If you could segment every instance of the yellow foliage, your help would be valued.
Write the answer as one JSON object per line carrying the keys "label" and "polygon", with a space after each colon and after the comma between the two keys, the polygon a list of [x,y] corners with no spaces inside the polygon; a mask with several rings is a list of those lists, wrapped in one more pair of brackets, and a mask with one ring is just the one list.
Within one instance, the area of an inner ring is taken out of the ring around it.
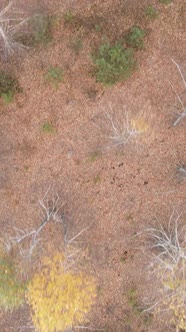
{"label": "yellow foliage", "polygon": [[170,309],[173,315],[172,321],[179,329],[186,330],[186,309],[185,305],[186,295],[186,280],[183,272],[184,270],[184,258],[182,258],[180,264],[176,263],[172,266],[172,270],[168,270],[165,276],[164,272],[163,274],[159,276],[162,277],[162,286],[163,286],[162,293],[166,295],[165,296],[163,302],[163,303],[166,307]]}
{"label": "yellow foliage", "polygon": [[136,130],[137,132],[141,133],[145,133],[149,130],[149,126],[147,122],[142,118],[138,118],[140,119],[133,119],[131,120],[131,124],[132,128]]}
{"label": "yellow foliage", "polygon": [[40,272],[35,274],[28,287],[27,298],[28,302],[32,308],[32,317],[35,328],[42,332],[64,331],[73,326],[74,323],[80,323],[85,322],[85,314],[90,311],[96,292],[96,286],[92,277],[89,278],[82,273],[75,273],[71,271],[64,271],[64,264],[65,258],[61,253],[57,253],[52,259],[46,257],[43,261],[43,266]]}

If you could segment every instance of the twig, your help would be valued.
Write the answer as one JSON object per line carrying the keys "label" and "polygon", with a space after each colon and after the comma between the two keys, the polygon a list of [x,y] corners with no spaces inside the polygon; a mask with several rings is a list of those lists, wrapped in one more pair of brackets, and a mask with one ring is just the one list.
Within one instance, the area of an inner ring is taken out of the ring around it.
{"label": "twig", "polygon": [[[174,88],[170,82],[170,84],[171,86],[176,95],[178,100],[181,105],[182,109],[182,111],[180,115],[178,115],[178,118],[174,121],[173,126],[176,126],[186,115],[186,107],[183,102],[181,98]],[[186,88],[186,81],[183,74],[182,69],[181,71],[180,67],[177,62],[173,59],[170,60],[176,65],[176,66],[178,70],[182,80],[185,88]]]}
{"label": "twig", "polygon": [[186,89],[186,81],[180,68],[180,67],[174,59],[171,59],[172,61],[176,66],[179,72],[182,79],[183,83]]}
{"label": "twig", "polygon": [[72,238],[69,240],[68,239],[68,243],[71,243],[78,237],[86,230],[90,227],[87,227],[82,230]]}

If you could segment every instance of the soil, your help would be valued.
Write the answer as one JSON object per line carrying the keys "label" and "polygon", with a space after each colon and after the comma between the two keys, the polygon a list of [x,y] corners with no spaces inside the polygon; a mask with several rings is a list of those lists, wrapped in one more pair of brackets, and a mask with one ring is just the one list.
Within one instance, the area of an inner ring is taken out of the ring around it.
{"label": "soil", "polygon": [[[176,0],[166,6],[157,1],[106,0],[102,1],[81,0],[71,1],[45,0],[42,5],[46,12],[57,17],[52,28],[53,39],[48,44],[29,49],[18,57],[12,57],[10,65],[1,63],[1,69],[11,65],[24,92],[17,94],[12,104],[6,105],[0,100],[0,133],[1,137],[0,156],[0,187],[1,237],[7,234],[13,234],[15,228],[29,230],[39,227],[43,219],[39,200],[47,193],[45,200],[49,201],[58,195],[58,202],[67,224],[71,238],[81,231],[86,230],[77,238],[76,246],[87,249],[89,258],[85,263],[84,269],[90,266],[98,284],[98,292],[95,304],[89,318],[89,327],[110,332],[152,332],[175,331],[169,320],[150,313],[141,313],[142,309],[155,298],[158,292],[155,277],[149,274],[148,267],[151,261],[152,254],[146,245],[144,237],[134,236],[157,221],[163,224],[167,224],[173,209],[184,216],[186,200],[186,178],[180,176],[177,166],[186,164],[186,149],[185,138],[186,118],[182,119],[177,126],[172,126],[181,109],[175,90],[186,103],[186,90],[173,59],[186,71],[185,51],[186,39],[186,1]],[[96,82],[90,53],[99,46],[105,36],[112,42],[122,38],[134,24],[146,30],[145,49],[136,53],[138,68],[129,79],[108,87]],[[144,134],[133,137],[125,144],[114,145],[112,120],[122,124],[127,117],[131,118],[141,117],[148,125],[148,131]],[[24,307],[12,313],[1,312],[0,331],[5,332],[33,331],[28,308]],[[59,225],[48,224],[41,235],[41,243],[37,254],[36,261],[44,254],[48,247],[59,249],[63,234]],[[64,81],[55,86],[44,78],[50,66],[58,66],[64,69]],[[159,13],[159,18],[153,19],[148,18],[143,14],[148,4],[154,5]],[[47,132],[42,129],[45,122],[52,124],[53,130]],[[74,16],[70,22],[64,18],[70,10]],[[30,0],[29,7],[34,10],[37,5]],[[130,300],[135,290],[135,299]],[[184,224],[184,217],[179,220]]]}

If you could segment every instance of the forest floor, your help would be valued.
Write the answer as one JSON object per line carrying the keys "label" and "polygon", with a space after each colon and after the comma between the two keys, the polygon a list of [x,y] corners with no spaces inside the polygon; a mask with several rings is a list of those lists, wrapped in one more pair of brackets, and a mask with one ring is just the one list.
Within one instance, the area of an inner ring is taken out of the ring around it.
{"label": "forest floor", "polygon": [[[0,101],[0,190],[1,236],[16,227],[20,229],[31,229],[39,227],[43,217],[38,202],[47,193],[46,200],[51,200],[58,196],[71,237],[85,229],[78,238],[76,244],[80,248],[86,248],[86,256],[92,262],[85,263],[85,268],[90,265],[99,285],[96,301],[90,316],[90,327],[110,332],[153,332],[174,331],[175,327],[166,319],[161,319],[161,315],[142,313],[142,309],[156,297],[157,289],[156,281],[148,270],[152,255],[143,238],[136,235],[157,222],[167,224],[174,208],[182,217],[180,222],[184,223],[186,200],[186,179],[179,174],[178,167],[186,164],[186,117],[175,126],[173,124],[181,109],[175,90],[186,104],[186,92],[179,71],[172,59],[186,72],[185,50],[186,40],[186,3],[182,0],[177,0],[168,5],[162,4],[158,1],[104,0],[81,0],[71,1],[45,0],[42,7],[57,18],[53,25],[53,38],[47,46],[29,50],[16,59],[12,59],[12,65],[23,91],[16,96],[13,102],[7,105]],[[110,87],[106,87],[95,81],[91,53],[102,41],[106,36],[111,42],[122,39],[123,35],[134,25],[139,26],[146,31],[144,49],[136,52],[138,67],[129,78]],[[113,139],[114,132],[113,123],[122,125],[126,119],[140,118],[147,124],[148,130],[143,134],[130,138],[126,144],[116,145]],[[0,331],[5,332],[33,331],[29,326],[28,309],[24,307],[12,313],[1,313]],[[59,249],[62,235],[58,226],[49,223],[42,232],[40,247],[49,246]],[[64,73],[64,80],[55,86],[46,79],[46,73],[52,65],[62,68]],[[149,4],[155,6],[159,14],[158,18],[152,19],[145,15],[145,9]],[[8,66],[1,62],[1,68]]]}

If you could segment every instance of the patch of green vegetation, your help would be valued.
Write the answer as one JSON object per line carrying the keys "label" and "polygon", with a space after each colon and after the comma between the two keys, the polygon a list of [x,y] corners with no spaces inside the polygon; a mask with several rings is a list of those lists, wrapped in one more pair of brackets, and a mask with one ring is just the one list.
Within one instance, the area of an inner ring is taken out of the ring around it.
{"label": "patch of green vegetation", "polygon": [[159,18],[158,17],[158,13],[155,7],[151,5],[150,5],[146,7],[145,10],[145,14],[148,18],[153,19]]}
{"label": "patch of green vegetation", "polygon": [[174,1],[172,0],[159,0],[160,3],[165,4],[169,4]]}
{"label": "patch of green vegetation", "polygon": [[131,308],[132,308],[135,313],[135,314],[140,315],[142,313],[142,309],[140,308],[139,307],[137,299],[137,290],[134,288],[130,288],[132,289],[129,289],[127,293],[128,303]]}
{"label": "patch of green vegetation", "polygon": [[126,331],[131,331],[132,319],[132,318],[128,316],[124,318],[125,328],[126,326]]}
{"label": "patch of green vegetation", "polygon": [[101,156],[101,151],[96,151],[92,152],[89,156],[87,161],[91,163],[95,162],[97,159],[98,158]]}
{"label": "patch of green vegetation", "polygon": [[112,47],[108,42],[100,46],[97,53],[92,55],[92,59],[95,65],[96,69],[96,77],[97,81],[102,83],[105,85],[111,86],[118,81],[126,79],[131,75],[135,67],[136,62],[134,56],[133,50],[129,48],[125,49],[123,46],[121,41],[117,41]]}
{"label": "patch of green vegetation", "polygon": [[0,71],[0,98],[1,96],[5,104],[7,104],[11,102],[16,92],[20,92],[22,91],[19,84],[18,80],[13,76],[10,74],[5,73],[4,71]]}
{"label": "patch of green vegetation", "polygon": [[143,49],[144,47],[144,40],[145,34],[144,30],[136,26],[133,26],[129,33],[128,33],[126,37],[126,41],[128,46],[137,49]]}
{"label": "patch of green vegetation", "polygon": [[102,29],[101,25],[97,24],[95,24],[95,31],[98,32],[102,31]]}
{"label": "patch of green vegetation", "polygon": [[52,41],[52,28],[55,18],[54,16],[41,14],[36,14],[30,19],[31,31],[31,43],[35,45],[40,44],[45,44],[45,45]]}
{"label": "patch of green vegetation", "polygon": [[101,179],[100,175],[98,175],[94,177],[94,184],[100,183]]}
{"label": "patch of green vegetation", "polygon": [[152,322],[153,316],[152,314],[144,311],[146,308],[142,305],[139,304],[137,297],[137,292],[136,288],[133,287],[128,290],[126,295],[127,297],[128,305],[129,305],[131,309],[129,313],[129,316],[125,317],[124,321],[126,325],[131,325],[132,322],[134,318],[134,315],[137,320],[139,325],[144,327],[144,326],[148,329],[150,326]]}
{"label": "patch of green vegetation", "polygon": [[9,257],[1,257],[0,260],[0,307],[6,311],[8,310],[12,311],[12,310],[17,308],[24,303],[24,297],[26,288],[26,284],[18,280],[17,274],[16,273],[16,269],[12,261]]}
{"label": "patch of green vegetation", "polygon": [[135,288],[132,288],[128,290],[127,294],[128,302],[131,307],[136,307],[137,305],[137,292]]}
{"label": "patch of green vegetation", "polygon": [[64,19],[65,23],[72,23],[74,18],[75,17],[73,12],[70,10],[68,10],[64,15]]}
{"label": "patch of green vegetation", "polygon": [[71,46],[72,50],[74,51],[76,55],[78,55],[83,46],[83,44],[81,38],[77,37],[72,41]]}
{"label": "patch of green vegetation", "polygon": [[25,172],[26,171],[28,171],[30,167],[29,165],[24,165]]}
{"label": "patch of green vegetation", "polygon": [[63,69],[61,67],[55,66],[50,66],[49,70],[48,71],[45,75],[45,77],[46,81],[47,81],[52,84],[57,88],[59,83],[62,82],[63,82]]}
{"label": "patch of green vegetation", "polygon": [[5,104],[7,105],[13,101],[13,97],[14,95],[13,91],[10,90],[6,93],[2,93],[1,96]]}
{"label": "patch of green vegetation", "polygon": [[48,121],[46,121],[42,124],[41,128],[42,132],[48,134],[55,134],[56,132],[55,128],[54,128],[52,123]]}

